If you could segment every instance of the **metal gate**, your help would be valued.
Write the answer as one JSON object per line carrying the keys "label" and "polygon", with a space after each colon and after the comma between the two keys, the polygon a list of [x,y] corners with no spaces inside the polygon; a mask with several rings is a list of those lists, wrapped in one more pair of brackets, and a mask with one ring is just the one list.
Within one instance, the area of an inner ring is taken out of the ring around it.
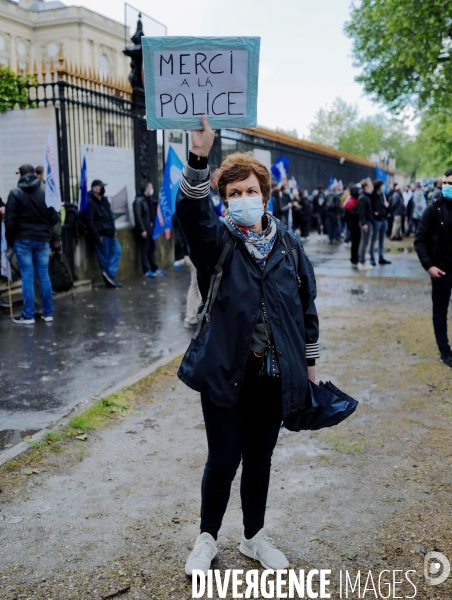
{"label": "metal gate", "polygon": [[[29,85],[28,93],[31,106],[36,108],[53,105],[56,109],[60,179],[63,201],[78,203],[81,167],[80,144],[112,146],[130,149],[134,149],[134,131],[135,121],[141,117],[134,111],[132,100],[132,90],[130,86],[107,78],[102,81],[88,72],[76,69],[71,70],[66,67],[61,56],[59,66],[55,69],[52,64],[46,73],[44,64],[41,80],[37,85]],[[38,80],[37,72],[34,79]]]}

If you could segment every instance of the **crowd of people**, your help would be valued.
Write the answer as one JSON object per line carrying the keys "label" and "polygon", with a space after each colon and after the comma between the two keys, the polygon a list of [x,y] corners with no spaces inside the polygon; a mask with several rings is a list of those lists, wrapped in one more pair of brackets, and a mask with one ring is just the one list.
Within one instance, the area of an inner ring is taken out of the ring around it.
{"label": "crowd of people", "polygon": [[[44,173],[43,167],[24,164],[19,167],[16,173],[18,177],[17,186],[10,191],[6,204],[0,198],[0,219],[4,224],[5,233],[2,251],[6,250],[10,264],[16,267],[21,279],[23,306],[21,314],[13,317],[13,322],[19,324],[35,324],[35,316],[39,316],[46,322],[53,322],[53,292],[59,290],[52,275],[58,277],[58,273],[49,267],[53,252],[61,253],[61,221],[74,205],[63,205],[61,213],[46,205]],[[116,278],[120,263],[122,250],[117,237],[115,218],[110,202],[105,192],[105,183],[97,179],[92,181],[87,204],[83,212],[76,210],[77,227],[84,230],[95,251],[103,279],[107,287],[119,289],[123,285]],[[156,212],[152,183],[145,181],[133,204],[140,257],[144,275],[149,278],[165,276],[166,272],[158,267],[155,256],[155,242],[152,235]],[[69,271],[68,262],[60,259],[57,263],[61,269]],[[10,302],[1,297],[1,306],[8,307]],[[68,282],[72,285],[72,273],[67,273]]]}
{"label": "crowd of people", "polygon": [[[300,236],[303,242],[308,242],[311,230],[316,231],[333,245],[343,243],[351,247],[351,266],[360,270],[370,270],[376,266],[376,247],[378,243],[378,263],[382,265],[391,264],[384,256],[384,245],[386,237],[395,241],[399,241],[416,233],[426,207],[441,196],[442,180],[435,181],[433,186],[425,185],[420,182],[402,187],[396,183],[385,190],[385,181],[365,179],[357,183],[349,183],[345,189],[341,181],[336,181],[327,189],[319,185],[311,194],[306,190],[299,191],[295,184],[278,184],[274,182],[272,186],[272,213]],[[365,260],[369,250],[369,261]]]}
{"label": "crowd of people", "polygon": [[[443,261],[436,272],[430,274],[427,243],[422,241],[425,228],[423,216],[428,207],[436,206],[443,197],[443,181],[448,181],[446,177],[429,186],[419,182],[403,186],[395,184],[386,189],[384,181],[367,179],[344,186],[337,180],[327,189],[319,185],[312,193],[299,189],[294,179],[280,183],[272,182],[267,211],[279,219],[304,242],[308,242],[312,230],[332,245],[343,243],[350,248],[350,262],[352,267],[362,271],[373,269],[377,265],[389,265],[384,253],[386,238],[396,241],[414,235],[421,250],[421,261],[431,276],[434,290],[434,324],[437,341],[443,361],[452,365],[452,356],[447,339],[447,309],[451,293],[450,276]],[[37,315],[47,322],[53,321],[53,306],[52,295],[56,288],[49,269],[49,260],[54,252],[61,252],[61,217],[55,210],[46,206],[44,172],[41,166],[22,165],[17,172],[18,178],[17,187],[10,191],[6,205],[0,200],[0,217],[5,223],[6,243],[15,260],[22,282],[23,307],[21,314],[14,317],[13,322],[21,324],[33,324]],[[84,212],[77,214],[77,218],[96,254],[103,279],[107,287],[118,288],[123,287],[116,277],[120,265],[122,249],[117,237],[115,219],[103,180],[96,179],[92,182]],[[133,205],[138,250],[144,276],[148,278],[164,277],[167,273],[157,265],[153,235],[157,206],[152,182],[144,181]],[[178,228],[178,245],[191,275],[184,324],[186,328],[196,328],[198,307],[201,300],[197,272],[189,256],[190,250],[182,231]],[[209,202],[218,217],[226,215],[226,206],[218,191],[219,168],[212,168],[209,189]],[[0,298],[1,303],[5,307],[5,298]],[[72,285],[72,274],[67,278]]]}

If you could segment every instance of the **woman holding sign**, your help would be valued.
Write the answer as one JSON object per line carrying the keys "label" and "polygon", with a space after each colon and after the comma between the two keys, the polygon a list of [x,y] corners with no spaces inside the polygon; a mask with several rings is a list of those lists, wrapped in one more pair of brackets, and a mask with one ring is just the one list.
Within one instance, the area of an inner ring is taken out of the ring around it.
{"label": "woman holding sign", "polygon": [[202,482],[201,532],[184,568],[189,576],[196,568],[206,572],[217,552],[217,537],[229,499],[231,484],[242,460],[241,493],[244,529],[239,550],[271,570],[288,568],[288,560],[265,534],[263,529],[270,474],[271,459],[282,421],[288,430],[300,430],[299,419],[306,405],[308,378],[315,380],[315,360],[319,355],[318,337],[319,327],[315,304],[316,288],[313,270],[298,239],[289,234],[284,224],[265,211],[271,191],[269,170],[249,153],[229,155],[223,163],[218,178],[219,194],[229,213],[220,219],[209,201],[210,177],[208,158],[214,139],[214,132],[203,116],[203,130],[191,133],[192,148],[184,170],[177,201],[177,214],[190,248],[190,257],[196,267],[203,301],[198,314],[198,325],[179,371],[179,377],[190,387],[200,392],[208,442],[208,457]]}

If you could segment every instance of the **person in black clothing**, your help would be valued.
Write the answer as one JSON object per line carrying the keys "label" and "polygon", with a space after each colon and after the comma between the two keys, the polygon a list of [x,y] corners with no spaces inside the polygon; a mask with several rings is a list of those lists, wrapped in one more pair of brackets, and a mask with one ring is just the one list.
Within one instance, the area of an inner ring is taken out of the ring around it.
{"label": "person in black clothing", "polygon": [[142,187],[138,196],[134,199],[133,208],[136,231],[139,236],[140,256],[143,272],[144,275],[150,278],[166,275],[166,272],[162,271],[158,266],[155,257],[155,241],[152,236],[153,229],[155,218],[155,212],[153,200],[153,185],[149,182],[145,182]]}
{"label": "person in black clothing", "polygon": [[[184,168],[176,204],[176,211],[190,249],[190,256],[197,270],[200,290],[206,304],[178,373],[184,383],[200,392],[208,445],[208,456],[202,483],[201,532],[184,568],[189,576],[197,568],[206,573],[217,550],[217,537],[229,499],[232,481],[242,460],[241,499],[244,527],[240,547],[242,553],[259,561],[268,569],[288,568],[289,561],[272,543],[263,530],[270,474],[271,459],[278,437],[282,419],[289,430],[296,430],[299,417],[306,408],[308,381],[315,379],[315,360],[319,355],[319,323],[315,306],[316,288],[313,269],[297,236],[289,234],[285,225],[266,211],[270,193],[270,175],[268,169],[249,152],[228,155],[222,165],[218,181],[219,193],[228,210],[227,216],[218,218],[209,201],[209,180],[208,157],[215,135],[204,116],[202,120],[203,131],[192,131],[192,146],[188,161]],[[281,377],[275,378],[273,370],[268,370],[264,358],[270,348],[275,349],[274,369],[277,359]],[[217,271],[220,255],[224,260],[221,283],[211,276]]]}
{"label": "person in black clothing", "polygon": [[389,203],[387,201],[383,190],[384,182],[380,180],[375,180],[373,183],[373,191],[371,195],[371,201],[374,221],[373,225],[373,229],[370,247],[370,262],[372,266],[376,266],[375,256],[374,254],[376,242],[378,238],[379,249],[379,264],[384,265],[391,264],[391,261],[387,261],[384,257],[384,244],[387,228],[386,212],[389,207]]}
{"label": "person in black clothing", "polygon": [[[0,200],[0,224],[4,221],[5,217],[5,212],[6,210],[5,205],[1,197]],[[10,306],[9,301],[8,301],[4,299],[0,296],[0,306],[5,308]],[[1,237],[0,240],[0,253],[2,249],[1,244]]]}
{"label": "person in black clothing", "polygon": [[312,215],[312,209],[311,204],[309,200],[309,195],[307,190],[303,190],[301,193],[301,196],[298,202],[299,207],[297,207],[297,203],[294,203],[295,207],[299,209],[298,216],[301,233],[301,237],[303,241],[308,241],[310,232],[310,227]]}
{"label": "person in black clothing", "polygon": [[391,198],[390,205],[390,211],[392,216],[393,222],[391,235],[390,239],[394,241],[398,241],[402,240],[402,223],[404,218],[406,214],[406,210],[404,202],[403,197],[399,189],[398,184],[395,184],[393,193]]}
{"label": "person in black clothing", "polygon": [[22,280],[23,309],[21,316],[13,319],[14,323],[27,324],[33,324],[35,320],[35,306],[34,279],[35,269],[38,278],[42,296],[42,319],[47,322],[53,321],[53,314],[52,289],[49,274],[49,245],[52,234],[52,227],[59,222],[60,217],[53,207],[48,207],[45,202],[45,194],[35,173],[35,169],[30,165],[22,165],[18,171],[19,178],[17,187],[10,191],[6,207],[5,219],[6,239],[9,246],[13,247],[17,259]]}
{"label": "person in black clothing", "polygon": [[291,191],[289,187],[285,185],[282,185],[281,188],[280,201],[279,206],[280,204],[280,220],[287,226],[289,222],[289,212],[293,205],[292,200]]}
{"label": "person in black clothing", "polygon": [[280,219],[281,217],[280,196],[280,192],[279,185],[275,182],[273,182],[271,188],[271,196],[273,203],[273,214],[276,218]]}
{"label": "person in black clothing", "polygon": [[350,194],[344,205],[345,213],[345,221],[346,221],[350,237],[351,247],[351,256],[350,260],[353,267],[358,269],[358,261],[359,263],[358,253],[361,237],[361,229],[359,219],[359,212],[358,210],[359,204],[358,200],[361,188],[357,186],[351,186],[350,190]]}
{"label": "person in black clothing", "polygon": [[444,175],[441,195],[425,209],[416,233],[414,245],[420,261],[425,270],[430,274],[432,286],[433,324],[436,340],[441,356],[441,361],[452,368],[452,353],[448,338],[447,323],[448,309],[452,291],[452,169],[447,169]]}
{"label": "person in black clothing", "polygon": [[371,200],[371,194],[373,189],[371,181],[367,180],[363,180],[361,183],[362,190],[359,196],[358,203],[358,209],[361,232],[361,238],[358,253],[358,270],[370,270],[374,268],[372,265],[366,263],[365,259],[367,247],[372,236],[372,234],[374,219]]}
{"label": "person in black clothing", "polygon": [[325,206],[325,197],[324,188],[320,185],[315,191],[313,195],[313,217],[315,218],[317,231],[319,236],[326,231],[325,221],[326,217]]}
{"label": "person in black clothing", "polygon": [[100,180],[94,180],[91,185],[91,189],[88,195],[88,208],[85,216],[88,231],[95,243],[95,248],[104,281],[107,287],[115,288],[123,286],[116,279],[116,275],[119,267],[122,250],[116,236],[116,231],[115,218],[108,198],[105,194],[105,184]]}
{"label": "person in black clothing", "polygon": [[329,243],[331,244],[340,242],[340,226],[339,228],[341,214],[340,195],[336,193],[336,189],[332,189],[327,195],[324,205],[325,213],[325,220],[326,228],[329,239]]}

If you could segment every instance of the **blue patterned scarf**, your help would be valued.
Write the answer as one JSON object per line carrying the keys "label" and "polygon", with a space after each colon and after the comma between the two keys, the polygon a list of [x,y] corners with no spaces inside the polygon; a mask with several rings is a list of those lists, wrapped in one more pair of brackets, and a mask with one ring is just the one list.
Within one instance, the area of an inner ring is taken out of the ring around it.
{"label": "blue patterned scarf", "polygon": [[260,233],[253,233],[248,227],[238,225],[228,216],[225,217],[235,230],[249,252],[261,268],[263,269],[276,240],[277,227],[275,221],[270,214],[266,213],[268,224],[267,228]]}

